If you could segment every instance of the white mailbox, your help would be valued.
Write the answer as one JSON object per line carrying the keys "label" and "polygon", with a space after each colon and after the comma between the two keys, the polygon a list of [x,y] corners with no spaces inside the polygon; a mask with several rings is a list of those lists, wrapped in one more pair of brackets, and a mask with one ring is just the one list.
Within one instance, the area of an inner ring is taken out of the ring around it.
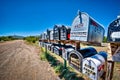
{"label": "white mailbox", "polygon": [[71,29],[70,38],[72,40],[77,40],[91,42],[99,42],[97,43],[102,42],[105,31],[102,25],[100,24],[94,19],[87,14],[83,12],[79,12],[78,16],[76,17],[75,18],[73,21]]}
{"label": "white mailbox", "polygon": [[100,78],[104,76],[106,64],[105,63],[107,59],[107,53],[105,52],[99,52],[99,53],[90,57],[86,58],[83,59],[82,73],[87,75],[90,79],[95,80],[99,80]]}

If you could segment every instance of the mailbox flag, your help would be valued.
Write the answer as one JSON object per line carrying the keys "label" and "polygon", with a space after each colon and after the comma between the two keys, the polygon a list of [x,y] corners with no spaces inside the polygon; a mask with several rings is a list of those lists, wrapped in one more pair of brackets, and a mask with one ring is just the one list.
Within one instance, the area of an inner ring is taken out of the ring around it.
{"label": "mailbox flag", "polygon": [[70,38],[70,34],[67,35],[69,41]]}

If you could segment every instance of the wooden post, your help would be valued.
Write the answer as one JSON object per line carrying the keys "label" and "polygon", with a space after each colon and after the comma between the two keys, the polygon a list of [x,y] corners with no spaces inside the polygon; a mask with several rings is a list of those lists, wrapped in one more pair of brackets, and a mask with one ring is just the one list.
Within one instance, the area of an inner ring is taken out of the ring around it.
{"label": "wooden post", "polygon": [[79,41],[75,42],[76,51],[77,50],[81,49],[80,48],[80,41]]}
{"label": "wooden post", "polygon": [[114,60],[113,62],[112,57],[115,53],[117,49],[120,45],[120,43],[110,43],[108,49],[109,50],[108,53],[110,56],[108,58],[107,67],[107,71],[106,80],[112,80],[113,76],[114,68]]}

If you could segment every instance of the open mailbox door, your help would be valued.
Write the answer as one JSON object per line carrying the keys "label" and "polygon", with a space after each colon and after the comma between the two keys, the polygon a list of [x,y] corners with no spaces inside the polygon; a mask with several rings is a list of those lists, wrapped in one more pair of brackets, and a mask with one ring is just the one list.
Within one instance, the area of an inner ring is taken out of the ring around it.
{"label": "open mailbox door", "polygon": [[68,61],[71,67],[72,67],[81,72],[82,72],[82,65],[83,59],[94,55],[98,53],[97,52],[94,48],[90,47],[86,48],[85,48],[78,50],[79,51],[74,50],[70,52]]}

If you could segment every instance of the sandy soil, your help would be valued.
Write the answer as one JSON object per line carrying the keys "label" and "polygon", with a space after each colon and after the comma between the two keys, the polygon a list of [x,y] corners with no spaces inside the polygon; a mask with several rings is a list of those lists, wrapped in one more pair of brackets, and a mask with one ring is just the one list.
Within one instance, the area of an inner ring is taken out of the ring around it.
{"label": "sandy soil", "polygon": [[15,41],[9,41],[4,43],[0,43],[0,80],[58,80],[57,77],[54,72],[52,68],[51,68],[49,63],[47,62],[42,61],[40,60],[38,55],[39,49],[35,49],[37,48],[29,45],[27,45],[23,42],[25,41],[19,40]]}

